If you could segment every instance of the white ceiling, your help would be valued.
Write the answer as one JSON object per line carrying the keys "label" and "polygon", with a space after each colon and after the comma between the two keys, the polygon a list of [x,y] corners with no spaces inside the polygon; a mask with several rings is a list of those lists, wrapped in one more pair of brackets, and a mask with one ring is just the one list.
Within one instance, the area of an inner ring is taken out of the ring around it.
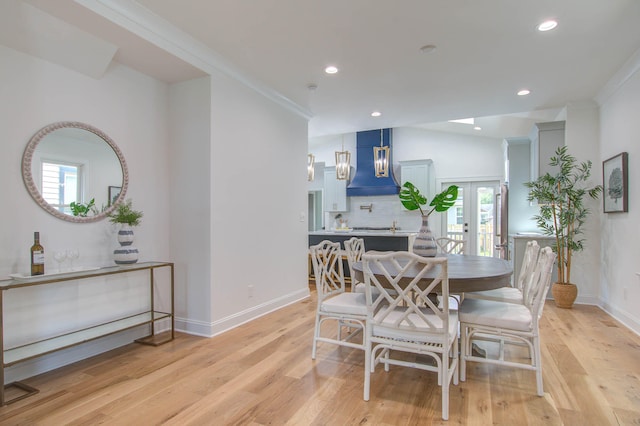
{"label": "white ceiling", "polygon": [[[82,6],[125,5],[148,8],[154,20],[163,20],[192,37],[244,75],[248,75],[313,114],[308,128],[311,137],[385,127],[417,126],[446,131],[453,125],[431,124],[458,118],[494,116],[477,134],[495,137],[517,137],[514,123],[520,119],[537,122],[539,116],[552,117],[567,103],[591,100],[606,83],[640,47],[640,0],[403,0],[399,1],[367,0],[215,0],[138,0],[137,4],[128,0],[24,0],[30,4],[118,47],[114,59],[133,68],[167,82],[181,81],[204,75],[203,71],[179,59],[128,31]],[[547,33],[538,33],[534,27],[547,17],[559,20],[559,27]],[[341,68],[337,75],[325,75],[322,69],[331,63]],[[434,44],[438,48],[430,54],[421,53],[420,46]],[[529,88],[532,93],[524,98],[515,95],[520,88]],[[374,118],[369,115],[374,110],[382,111],[382,117]],[[309,83],[318,87],[312,91],[308,89]],[[511,129],[504,130],[504,123],[510,123]],[[458,124],[457,129],[470,130]]]}

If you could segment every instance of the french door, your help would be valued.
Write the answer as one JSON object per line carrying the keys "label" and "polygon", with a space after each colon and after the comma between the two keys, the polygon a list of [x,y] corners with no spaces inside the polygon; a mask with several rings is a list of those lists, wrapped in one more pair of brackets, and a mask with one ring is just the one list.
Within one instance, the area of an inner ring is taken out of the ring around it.
{"label": "french door", "polygon": [[499,241],[496,236],[500,230],[500,226],[498,222],[499,214],[498,197],[500,193],[500,181],[460,182],[452,181],[442,183],[442,190],[455,183],[459,188],[458,198],[455,205],[443,215],[441,235],[456,239],[467,240],[465,254],[485,256],[495,256],[495,244]]}

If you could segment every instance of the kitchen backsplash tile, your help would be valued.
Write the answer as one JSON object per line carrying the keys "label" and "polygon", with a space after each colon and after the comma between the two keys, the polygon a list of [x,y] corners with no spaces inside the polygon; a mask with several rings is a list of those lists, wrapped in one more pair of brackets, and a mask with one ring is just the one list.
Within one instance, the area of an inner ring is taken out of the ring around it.
{"label": "kitchen backsplash tile", "polygon": [[[397,195],[385,195],[383,196],[354,196],[349,199],[350,211],[341,213],[341,219],[346,221],[347,227],[391,227],[394,221],[396,221],[396,226],[404,231],[417,231],[420,227],[421,221],[419,212],[413,211],[406,211],[403,207]],[[337,213],[333,213],[325,212],[325,229],[331,229],[335,227]],[[367,207],[366,209],[361,209],[361,205]],[[371,213],[367,208],[371,205]]]}

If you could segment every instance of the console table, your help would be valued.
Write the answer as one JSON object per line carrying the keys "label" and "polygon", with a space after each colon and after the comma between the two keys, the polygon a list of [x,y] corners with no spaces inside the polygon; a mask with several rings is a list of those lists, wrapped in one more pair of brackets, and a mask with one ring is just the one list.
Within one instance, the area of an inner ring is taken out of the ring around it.
{"label": "console table", "polygon": [[[20,382],[14,382],[4,386],[4,371],[6,367],[46,354],[93,340],[102,337],[146,324],[150,326],[150,334],[134,341],[140,343],[156,346],[173,340],[175,336],[174,321],[174,264],[167,262],[144,262],[130,265],[111,266],[97,269],[39,276],[20,279],[0,280],[0,352],[2,359],[0,365],[0,399],[0,406],[15,402],[37,393],[37,389]],[[8,349],[4,347],[4,291],[18,291],[22,288],[34,286],[51,285],[56,283],[93,278],[110,275],[122,274],[145,270],[149,272],[149,285],[150,309],[146,311],[94,325],[90,327],[22,345]],[[155,281],[154,276],[154,269],[169,268],[170,272],[170,312],[164,312],[156,310],[154,298]],[[171,324],[170,330],[156,334],[155,325],[157,321],[169,319]],[[5,400],[5,390],[11,387],[20,389],[26,392],[9,400]]]}

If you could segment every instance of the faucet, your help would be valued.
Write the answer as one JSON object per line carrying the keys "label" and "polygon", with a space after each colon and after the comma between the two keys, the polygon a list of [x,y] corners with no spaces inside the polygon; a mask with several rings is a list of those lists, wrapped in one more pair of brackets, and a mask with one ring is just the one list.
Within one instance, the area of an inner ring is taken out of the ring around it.
{"label": "faucet", "polygon": [[390,229],[391,232],[394,233],[395,233],[397,228],[396,229],[397,222],[395,219],[392,223],[392,225]]}

